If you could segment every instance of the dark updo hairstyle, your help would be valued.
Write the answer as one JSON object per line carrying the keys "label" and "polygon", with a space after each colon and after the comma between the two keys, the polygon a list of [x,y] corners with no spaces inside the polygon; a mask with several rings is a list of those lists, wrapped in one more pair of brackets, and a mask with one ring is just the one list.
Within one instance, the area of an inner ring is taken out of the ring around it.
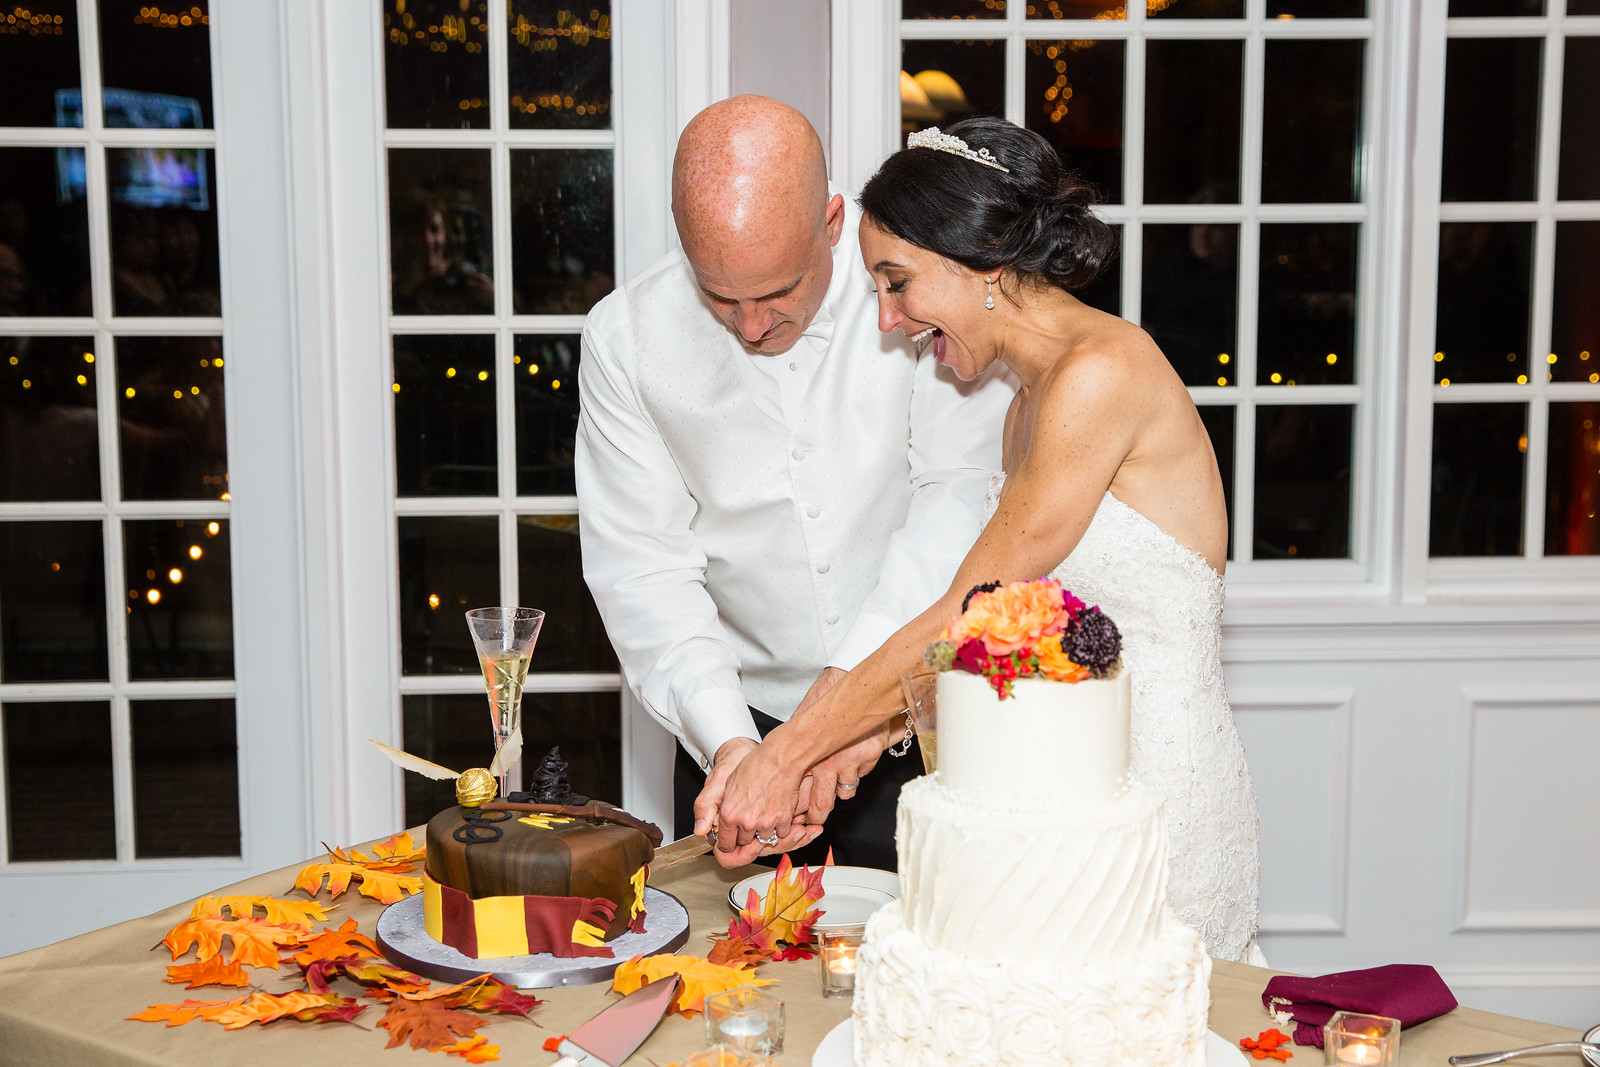
{"label": "dark updo hairstyle", "polygon": [[977,115],[954,124],[943,132],[963,140],[973,152],[986,148],[1007,172],[953,153],[919,147],[903,149],[890,156],[863,188],[858,203],[882,230],[981,273],[1010,266],[1022,282],[1044,283],[1070,292],[1087,286],[1112,259],[1117,248],[1114,230],[1090,212],[1096,193],[1063,166],[1055,150],[1041,135],[998,118]]}

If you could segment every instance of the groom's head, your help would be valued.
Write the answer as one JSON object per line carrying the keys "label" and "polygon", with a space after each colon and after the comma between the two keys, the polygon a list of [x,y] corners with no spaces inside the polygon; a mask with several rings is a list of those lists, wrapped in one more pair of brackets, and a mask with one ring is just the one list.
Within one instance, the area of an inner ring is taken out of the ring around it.
{"label": "groom's head", "polygon": [[680,136],[673,171],[673,213],[681,242],[702,293],[718,318],[739,336],[749,351],[769,355],[784,353],[796,343],[821,306],[832,278],[831,248],[841,236],[844,214],[843,197],[829,197],[822,144],[808,121],[796,109],[769,98],[745,94],[711,105],[692,119]]}

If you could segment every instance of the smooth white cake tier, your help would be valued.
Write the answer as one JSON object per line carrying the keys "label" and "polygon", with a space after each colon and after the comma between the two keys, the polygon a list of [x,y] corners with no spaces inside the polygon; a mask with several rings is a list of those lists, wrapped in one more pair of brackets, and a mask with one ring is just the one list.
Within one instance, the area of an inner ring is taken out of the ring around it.
{"label": "smooth white cake tier", "polygon": [[856,1067],[900,1067],[904,1065],[1070,1065],[1074,1067],[1204,1067],[1210,963],[1196,934],[1163,907],[1163,928],[1156,941],[1114,960],[1085,966],[1049,967],[976,961],[930,946],[904,924],[900,902],[890,902],[872,917],[859,955],[853,1012]]}
{"label": "smooth white cake tier", "polygon": [[1160,797],[1142,785],[1131,784],[1120,798],[1096,808],[1070,811],[984,804],[943,788],[944,768],[903,786],[897,811],[896,839],[905,922],[930,946],[955,952],[975,961],[1006,960],[1028,965],[1096,962],[1133,950],[1156,937],[1163,921],[1167,874],[1167,833]]}
{"label": "smooth white cake tier", "polygon": [[937,768],[946,788],[984,801],[1049,805],[1059,810],[1100,805],[1120,791],[1128,775],[1131,693],[1128,670],[1122,669],[1116,678],[1070,684],[1030,678],[1015,680],[1012,695],[1002,700],[986,678],[958,670],[941,671],[937,677]]}

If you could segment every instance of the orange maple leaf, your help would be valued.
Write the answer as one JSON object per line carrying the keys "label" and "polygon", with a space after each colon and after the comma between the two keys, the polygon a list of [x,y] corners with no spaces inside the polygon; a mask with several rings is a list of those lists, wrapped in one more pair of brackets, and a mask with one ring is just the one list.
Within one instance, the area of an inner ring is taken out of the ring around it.
{"label": "orange maple leaf", "polygon": [[779,941],[801,946],[809,942],[814,924],[825,912],[811,908],[825,894],[822,886],[823,868],[812,871],[805,866],[795,871],[785,853],[763,898],[750,889],[745,907],[729,923],[728,936],[715,942],[707,958],[713,963],[739,965],[777,957],[780,953]]}
{"label": "orange maple leaf", "polygon": [[185,1000],[180,1004],[156,1004],[126,1018],[134,1021],[165,1022],[168,1027],[183,1025],[197,1018],[211,1019],[231,1006],[241,1002],[245,998],[235,998],[230,1000],[214,1001]]}
{"label": "orange maple leaf", "polygon": [[479,1016],[452,1008],[439,1001],[400,999],[389,1002],[388,1009],[378,1026],[392,1031],[386,1048],[393,1048],[409,1040],[411,1047],[432,1050],[476,1036],[476,1028],[485,1022]]}
{"label": "orange maple leaf", "polygon": [[314,897],[320,893],[325,878],[331,897],[336,898],[348,889],[353,878],[361,881],[360,893],[388,905],[421,891],[422,877],[403,873],[414,868],[410,866],[385,866],[368,861],[358,852],[343,853],[335,849],[329,849],[330,861],[313,863],[302,868],[292,888],[301,889]]}
{"label": "orange maple leaf", "polygon": [[681,981],[670,1008],[686,1017],[703,1009],[704,996],[745,985],[768,985],[774,980],[756,978],[749,969],[715,964],[701,957],[660,954],[649,957],[635,957],[617,967],[613,980],[613,990],[623,994],[630,993],[650,981],[672,974],[681,975]]}
{"label": "orange maple leaf", "polygon": [[371,939],[358,932],[359,925],[355,919],[348,917],[337,930],[324,927],[321,934],[306,934],[291,942],[289,947],[300,949],[292,958],[304,968],[318,960],[331,960],[354,956],[362,958],[378,958],[382,953]]}
{"label": "orange maple leaf", "polygon": [[230,919],[204,917],[185,920],[169,931],[162,943],[170,948],[174,961],[191,947],[196,949],[197,961],[204,961],[220,954],[222,938],[227,937],[232,940],[232,951],[227,962],[277,969],[280,963],[276,946],[296,943],[300,935],[298,928],[273,925],[250,918]]}
{"label": "orange maple leaf", "polygon": [[256,907],[262,908],[265,913],[264,922],[275,925],[290,925],[309,930],[314,921],[327,921],[327,906],[318,901],[293,901],[264,896],[208,896],[200,898],[191,909],[191,918],[222,918],[224,910],[231,911],[234,919],[252,918]]}
{"label": "orange maple leaf", "polygon": [[402,832],[372,846],[375,859],[372,864],[413,866],[424,859],[426,854],[425,847],[418,848],[409,833]]}
{"label": "orange maple leaf", "polygon": [[475,1064],[499,1060],[499,1046],[490,1044],[485,1036],[478,1035],[469,1039],[441,1047],[438,1051],[449,1053],[460,1056],[468,1062]]}
{"label": "orange maple leaf", "polygon": [[213,956],[207,959],[187,964],[167,967],[166,981],[174,983],[187,983],[187,989],[210,985],[242,987],[249,985],[249,977],[240,963],[225,963],[220,956]]}
{"label": "orange maple leaf", "polygon": [[349,1021],[366,1009],[352,998],[345,998],[330,994],[317,994],[300,991],[291,991],[279,994],[256,993],[216,1014],[211,1020],[222,1024],[225,1029],[238,1029],[254,1023],[266,1024],[285,1017],[292,1017],[301,1021]]}
{"label": "orange maple leaf", "polygon": [[541,1002],[538,998],[522,993],[491,975],[485,974],[465,982],[435,990],[416,992],[399,992],[404,999],[437,1001],[448,1007],[487,1012],[524,1015]]}

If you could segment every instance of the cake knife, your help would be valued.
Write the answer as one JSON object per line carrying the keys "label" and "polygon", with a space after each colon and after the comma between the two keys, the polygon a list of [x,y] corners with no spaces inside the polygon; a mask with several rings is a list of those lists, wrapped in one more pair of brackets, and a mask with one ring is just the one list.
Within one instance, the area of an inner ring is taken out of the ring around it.
{"label": "cake knife", "polygon": [[659,1023],[679,985],[680,975],[669,975],[648,983],[607,1007],[561,1041],[556,1049],[562,1055],[551,1067],[618,1067],[632,1055]]}
{"label": "cake knife", "polygon": [[711,837],[692,834],[655,850],[649,864],[651,877],[680,862],[703,855],[711,851],[713,845]]}

